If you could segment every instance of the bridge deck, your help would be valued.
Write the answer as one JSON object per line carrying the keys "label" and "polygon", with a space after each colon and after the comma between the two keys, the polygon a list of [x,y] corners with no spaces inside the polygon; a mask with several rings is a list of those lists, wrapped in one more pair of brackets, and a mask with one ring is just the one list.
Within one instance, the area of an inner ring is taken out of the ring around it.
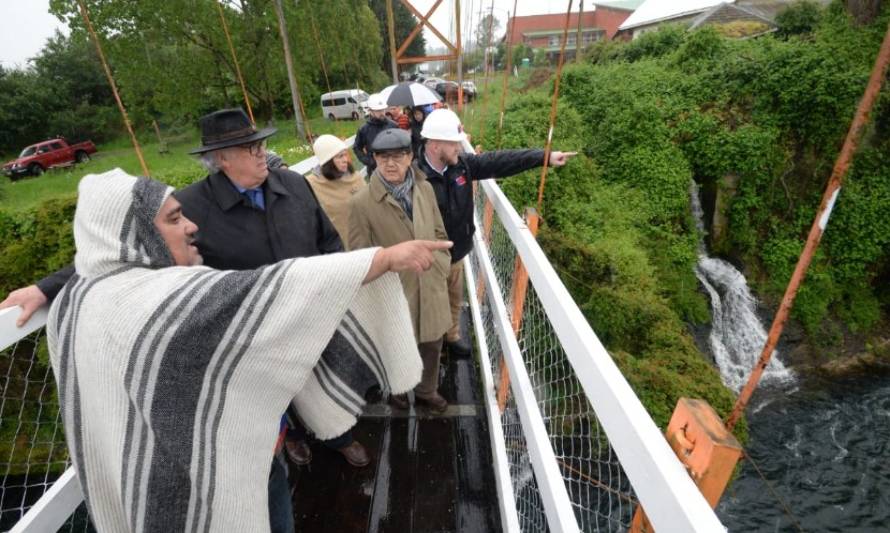
{"label": "bridge deck", "polygon": [[481,400],[481,391],[477,368],[473,359],[459,359],[443,355],[440,390],[451,405],[443,416],[431,416],[422,408],[409,412],[392,412],[388,405],[370,404],[354,430],[354,436],[366,446],[373,462],[365,468],[355,468],[347,464],[338,453],[313,442],[313,463],[304,467],[291,466],[291,480],[295,485],[293,500],[297,533],[336,532],[412,533],[429,532],[493,532],[501,530],[487,422]]}

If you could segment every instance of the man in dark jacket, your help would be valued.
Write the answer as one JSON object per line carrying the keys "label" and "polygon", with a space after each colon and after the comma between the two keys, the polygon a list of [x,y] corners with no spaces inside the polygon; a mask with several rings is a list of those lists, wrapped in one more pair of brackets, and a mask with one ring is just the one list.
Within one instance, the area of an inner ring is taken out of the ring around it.
{"label": "man in dark jacket", "polygon": [[[283,169],[267,169],[265,139],[275,133],[274,127],[256,131],[242,109],[228,109],[212,113],[201,118],[202,146],[191,153],[198,154],[210,173],[206,178],[173,194],[181,204],[184,215],[200,226],[196,244],[207,266],[224,270],[254,269],[286,259],[339,252],[344,249],[339,236],[302,175]],[[74,267],[68,267],[28,287],[14,291],[0,304],[0,308],[20,304],[23,308],[19,321],[22,325],[37,308],[55,297],[74,272]],[[286,473],[280,461],[274,460],[270,481],[270,511],[273,532],[293,530],[293,519]],[[351,464],[362,465],[369,463],[367,451],[347,433],[325,444],[338,449]],[[300,447],[288,446],[288,454],[297,462],[307,463],[311,453],[305,443]]]}
{"label": "man in dark jacket", "polygon": [[[508,177],[544,164],[544,149],[499,150],[475,154],[463,153],[463,144],[466,138],[459,119],[455,113],[446,109],[437,109],[430,113],[424,121],[421,133],[424,143],[417,157],[419,167],[425,173],[437,196],[437,201],[449,239],[454,243],[451,253],[452,266],[448,281],[453,326],[446,335],[446,345],[452,354],[465,356],[470,354],[470,345],[461,338],[459,320],[464,291],[462,259],[473,248],[474,221],[473,180]],[[576,153],[552,151],[548,162],[552,166],[562,166]]]}
{"label": "man in dark jacket", "polygon": [[384,130],[399,127],[396,123],[386,117],[386,111],[388,107],[379,94],[371,94],[368,99],[369,116],[366,123],[362,125],[356,134],[353,148],[354,152],[358,158],[367,168],[367,174],[369,177],[376,167],[376,163],[371,153],[370,148],[371,144],[379,133]]}

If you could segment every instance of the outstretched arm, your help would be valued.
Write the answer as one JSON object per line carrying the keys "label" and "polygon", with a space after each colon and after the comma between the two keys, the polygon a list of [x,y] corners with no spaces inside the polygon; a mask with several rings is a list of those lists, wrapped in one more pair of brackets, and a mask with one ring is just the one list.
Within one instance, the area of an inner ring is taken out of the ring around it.
{"label": "outstretched arm", "polygon": [[449,241],[425,241],[416,240],[404,242],[387,248],[378,250],[373,259],[363,283],[366,284],[378,278],[388,272],[414,272],[418,273],[428,270],[433,264],[435,260],[434,252],[451,248],[453,243]]}

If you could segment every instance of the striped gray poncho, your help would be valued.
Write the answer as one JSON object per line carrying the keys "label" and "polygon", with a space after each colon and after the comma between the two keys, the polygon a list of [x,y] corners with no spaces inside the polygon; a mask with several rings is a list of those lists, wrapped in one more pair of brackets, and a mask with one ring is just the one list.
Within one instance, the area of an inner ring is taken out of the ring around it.
{"label": "striped gray poncho", "polygon": [[92,519],[99,531],[269,531],[267,484],[280,416],[293,397],[309,428],[322,437],[341,434],[355,423],[367,387],[375,382],[394,392],[406,392],[419,381],[421,370],[408,310],[397,274],[389,274],[363,286],[375,249],[287,261],[251,271],[219,271],[204,267],[172,267],[169,251],[152,223],[169,190],[165,185],[116,170],[82,179],[74,225],[77,274],[53,302],[47,327],[51,358],[57,380],[69,449]]}

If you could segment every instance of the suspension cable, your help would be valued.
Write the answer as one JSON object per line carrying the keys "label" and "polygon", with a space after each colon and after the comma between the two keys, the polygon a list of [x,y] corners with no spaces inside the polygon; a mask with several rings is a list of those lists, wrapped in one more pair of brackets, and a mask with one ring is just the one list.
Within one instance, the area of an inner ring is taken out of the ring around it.
{"label": "suspension cable", "polygon": [[573,0],[569,0],[569,2],[564,24],[562,40],[551,105],[549,126],[545,150],[545,154],[539,186],[537,202],[538,213],[542,213],[542,207],[545,184],[548,172],[552,146],[552,138],[557,116],[557,107],[559,92],[561,75],[564,62],[570,17],[572,10]]}
{"label": "suspension cable", "polygon": [[308,10],[311,25],[323,73],[327,89],[329,93],[332,92],[331,86],[328,75],[326,64],[316,23],[312,9]]}
{"label": "suspension cable", "polygon": [[[489,62],[485,61],[484,69],[485,75],[485,85],[483,91],[483,98],[480,118],[479,135],[480,143],[484,136],[484,132],[487,106],[488,100],[488,89],[490,77],[489,67]],[[494,16],[493,17],[494,0],[492,0],[487,37],[483,58],[487,58],[490,47]]]}
{"label": "suspension cable", "polygon": [[93,27],[89,17],[87,7],[82,0],[77,0],[82,16],[96,48],[114,97],[132,142],[144,176],[149,177],[150,173],[144,159],[143,154],[120,96],[115,82],[98,37]]}
{"label": "suspension cable", "polygon": [[890,60],[890,24],[886,33],[873,67],[870,77],[851,124],[827,185],[803,250],[799,258],[771,327],[763,350],[736,402],[726,422],[727,429],[732,430],[740,418],[758,383],[763,372],[770,360],[791,310],[798,290],[818,246],[831,214],[845,176],[857,147],[861,136],[868,122],[869,113],[880,92]]}
{"label": "suspension cable", "polygon": [[225,34],[241,89],[243,97],[251,123],[255,124],[255,121],[246,87],[240,68],[239,64],[230,34],[221,3],[221,0],[217,0],[216,4],[219,14],[222,26]]}
{"label": "suspension cable", "polygon": [[[507,56],[506,66],[503,79],[500,103],[500,107],[496,147],[500,150],[502,142],[502,135],[508,78],[512,73],[512,43],[515,31],[517,8],[517,4],[518,0],[514,0],[513,11],[513,23],[511,24],[509,38],[506,44],[505,49]],[[509,15],[508,17],[508,24],[510,24]]]}

